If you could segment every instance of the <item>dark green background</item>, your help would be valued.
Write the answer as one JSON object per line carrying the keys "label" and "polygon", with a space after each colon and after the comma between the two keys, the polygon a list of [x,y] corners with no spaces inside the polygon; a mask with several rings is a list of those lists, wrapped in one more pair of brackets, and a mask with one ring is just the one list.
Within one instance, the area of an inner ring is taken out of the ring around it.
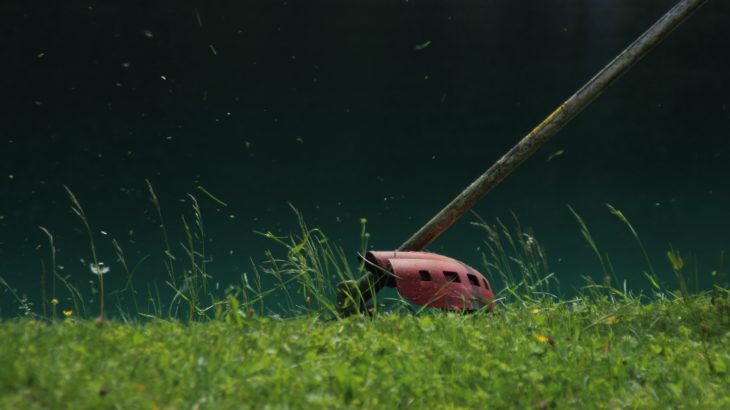
{"label": "dark green background", "polygon": [[[234,283],[272,244],[252,231],[291,232],[297,227],[287,201],[354,255],[358,245],[359,218],[367,217],[375,248],[395,248],[668,9],[674,1],[401,1],[31,2],[12,0],[0,4],[0,75],[0,276],[37,301],[42,258],[48,259],[48,247],[39,224],[55,234],[59,262],[85,292],[93,275],[78,260],[90,258],[82,226],[71,210],[62,185],[74,190],[88,213],[103,259],[112,265],[108,281],[121,283],[109,239],[117,237],[132,261],[151,254],[138,273],[140,284],[163,280],[162,242],[144,181],[147,177],[155,186],[174,239],[173,249],[179,250],[181,213],[190,214],[186,193],[194,193],[201,202],[214,260],[210,271],[221,284]],[[631,289],[646,289],[645,264],[626,228],[605,209],[606,201],[621,209],[637,228],[664,280],[673,288],[672,273],[664,255],[669,246],[696,257],[705,288],[722,250],[728,248],[730,153],[730,4],[712,0],[475,207],[486,220],[509,219],[513,210],[547,248],[551,264],[566,292],[583,283],[581,275],[599,276],[599,266],[582,239],[567,204],[581,213]],[[478,266],[482,232],[470,226],[466,217],[429,248]],[[15,304],[5,293],[0,302],[3,315],[16,314]],[[200,184],[229,204],[224,209],[200,193]],[[558,149],[565,154],[546,161]],[[420,52],[414,46],[432,42]]]}

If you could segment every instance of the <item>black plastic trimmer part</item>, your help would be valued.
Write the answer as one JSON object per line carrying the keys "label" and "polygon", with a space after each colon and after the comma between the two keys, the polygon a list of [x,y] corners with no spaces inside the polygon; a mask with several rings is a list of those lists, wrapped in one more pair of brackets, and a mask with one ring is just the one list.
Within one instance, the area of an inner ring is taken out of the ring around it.
{"label": "black plastic trimmer part", "polygon": [[[624,73],[666,37],[689,16],[706,2],[706,0],[681,0],[646,31],[523,138],[409,239],[398,248],[399,251],[419,251],[425,248],[459,218],[470,209],[488,192],[504,179],[525,160],[587,106]],[[362,311],[367,301],[387,284],[387,274],[370,271],[356,281],[352,280],[341,282],[337,287],[337,302],[339,311],[346,315],[354,311]]]}
{"label": "black plastic trimmer part", "polygon": [[365,312],[367,309],[367,302],[377,293],[385,287],[395,287],[395,283],[392,277],[387,272],[375,267],[377,262],[371,259],[369,254],[364,257],[360,256],[360,261],[365,265],[367,273],[358,280],[349,280],[338,283],[336,291],[338,311],[346,316],[353,313],[360,312]]}

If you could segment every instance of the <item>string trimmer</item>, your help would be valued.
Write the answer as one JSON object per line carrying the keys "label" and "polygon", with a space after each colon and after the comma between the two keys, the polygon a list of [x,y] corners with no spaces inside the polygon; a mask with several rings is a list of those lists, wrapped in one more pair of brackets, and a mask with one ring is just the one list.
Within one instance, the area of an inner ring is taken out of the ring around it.
{"label": "string trimmer", "polygon": [[499,183],[597,97],[705,2],[707,0],[683,0],[678,3],[645,32],[530,132],[418,231],[395,251],[370,251],[363,257],[367,273],[358,280],[345,281],[337,285],[337,302],[340,313],[344,315],[367,310],[367,301],[384,286],[395,287],[404,298],[414,304],[439,308],[471,311],[493,306],[493,293],[489,282],[478,272],[467,265],[448,257],[421,251],[478,202],[482,197]]}

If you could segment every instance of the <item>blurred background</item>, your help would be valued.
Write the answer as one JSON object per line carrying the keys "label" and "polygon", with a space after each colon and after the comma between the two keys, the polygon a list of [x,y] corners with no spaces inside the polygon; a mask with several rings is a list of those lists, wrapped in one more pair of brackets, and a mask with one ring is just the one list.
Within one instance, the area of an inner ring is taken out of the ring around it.
{"label": "blurred background", "polygon": [[[0,96],[0,276],[19,292],[38,301],[42,263],[50,265],[50,249],[41,225],[54,235],[57,262],[83,292],[88,289],[90,252],[84,227],[72,210],[64,185],[75,193],[88,215],[101,259],[112,267],[107,279],[114,287],[124,282],[110,239],[118,240],[131,264],[142,259],[135,281],[164,284],[164,243],[145,180],[154,185],[176,253],[183,240],[181,214],[193,221],[190,193],[200,202],[215,282],[233,283],[276,244],[254,231],[285,235],[299,229],[290,202],[352,257],[353,266],[360,241],[360,218],[367,218],[371,246],[379,250],[397,247],[675,3],[671,0],[426,1],[284,1],[3,2],[0,6]],[[647,288],[646,264],[630,232],[604,204],[613,204],[634,224],[665,286],[677,287],[665,253],[671,247],[690,257],[702,290],[712,286],[711,271],[720,269],[721,252],[730,248],[728,236],[730,200],[730,54],[730,3],[710,1],[474,208],[485,220],[514,226],[512,212],[546,249],[551,267],[567,295],[584,284],[583,275],[601,279],[600,265],[582,237],[569,205],[584,218],[601,250],[609,254],[620,278],[637,292]],[[485,232],[469,224],[475,218],[468,214],[428,248],[480,268]],[[17,315],[16,303],[2,289],[1,315]],[[226,203],[224,207],[198,187]]]}

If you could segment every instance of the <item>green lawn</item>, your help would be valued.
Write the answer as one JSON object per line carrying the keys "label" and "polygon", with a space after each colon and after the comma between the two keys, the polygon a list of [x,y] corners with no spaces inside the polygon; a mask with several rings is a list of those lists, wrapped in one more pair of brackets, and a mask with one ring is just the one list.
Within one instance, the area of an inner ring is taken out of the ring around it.
{"label": "green lawn", "polygon": [[[77,198],[68,190],[74,212],[79,216],[88,235],[90,268],[100,287],[89,297],[79,292],[80,275],[61,274],[52,232],[42,230],[48,238],[47,272],[52,291],[34,304],[0,277],[0,284],[15,300],[25,318],[0,320],[0,409],[81,409],[400,408],[538,408],[730,408],[730,291],[725,288],[724,252],[718,268],[710,274],[715,284],[710,292],[690,288],[686,278],[698,277],[696,264],[688,263],[672,248],[666,253],[678,290],[667,288],[657,272],[666,272],[666,265],[656,270],[635,229],[621,211],[609,205],[610,212],[629,229],[645,260],[644,276],[651,285],[649,296],[636,296],[617,275],[607,254],[601,251],[584,221],[572,208],[582,235],[598,261],[576,299],[565,301],[541,244],[515,220],[514,234],[501,220],[492,225],[479,218],[475,225],[485,230],[483,265],[485,276],[502,281],[493,313],[460,314],[417,309],[401,300],[383,297],[372,302],[378,314],[340,319],[334,301],[336,283],[363,275],[363,266],[350,267],[348,255],[316,228],[308,229],[301,214],[295,211],[301,232],[286,236],[261,233],[279,247],[239,281],[219,290],[211,286],[211,266],[199,205],[193,196],[194,224],[184,222],[183,250],[173,253],[155,193],[148,182],[151,199],[159,216],[164,246],[158,253],[158,271],[168,274],[164,285],[175,293],[171,300],[163,300],[156,286],[140,293],[132,279],[141,261],[128,260],[120,244],[112,239],[116,259],[112,273],[97,274],[101,267],[91,226]],[[104,276],[126,275],[126,285],[121,289],[104,291]],[[365,218],[361,218],[360,254],[369,249]],[[106,311],[111,320],[98,327],[93,317]],[[286,318],[263,316],[262,312],[283,314]]]}
{"label": "green lawn", "polygon": [[517,302],[498,308],[493,314],[463,315],[451,313],[390,314],[325,321],[309,314],[289,319],[254,317],[239,321],[210,320],[199,323],[153,320],[137,324],[110,323],[98,328],[92,320],[66,319],[55,323],[26,319],[0,321],[0,409],[90,409],[113,408],[144,409],[312,408],[730,408],[730,302],[722,295],[713,302],[708,295],[685,299],[663,299],[641,304],[635,298],[616,301],[588,299],[538,306]]}

